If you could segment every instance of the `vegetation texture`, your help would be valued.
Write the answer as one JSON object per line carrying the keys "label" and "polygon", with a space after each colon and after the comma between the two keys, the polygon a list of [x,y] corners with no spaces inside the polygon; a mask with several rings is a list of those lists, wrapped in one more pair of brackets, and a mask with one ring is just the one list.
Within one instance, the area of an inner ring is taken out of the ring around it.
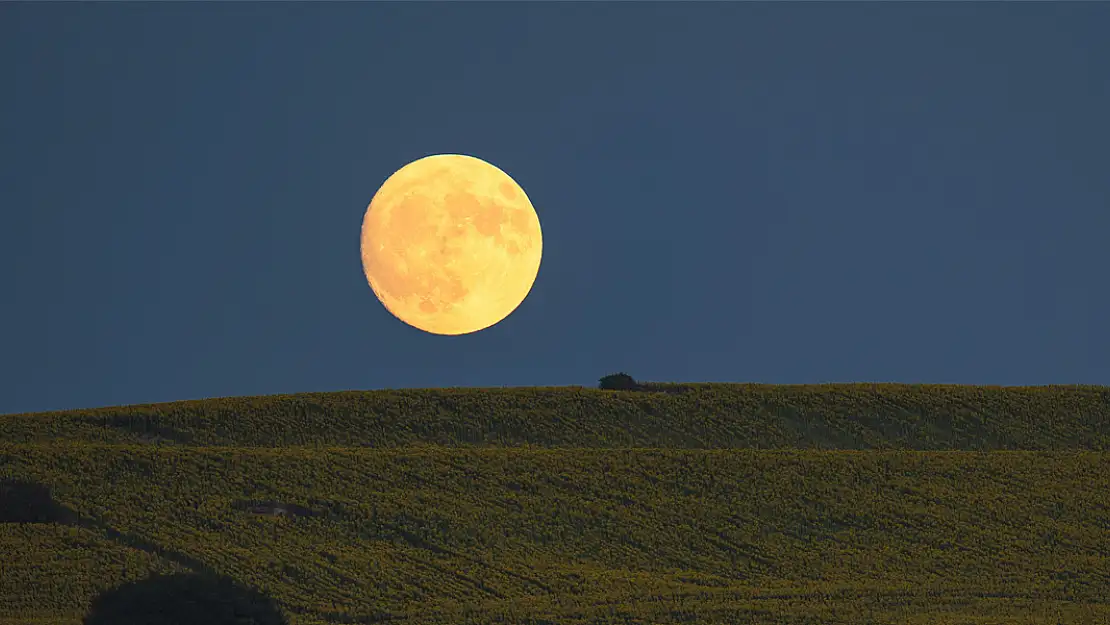
{"label": "vegetation texture", "polygon": [[742,623],[777,624],[1105,624],[1110,620],[1110,390],[1103,387],[1006,388],[880,385],[781,386],[640,384],[634,392],[570,388],[358,392],[227,399],[0,417],[0,505],[33,505],[37,510],[0,519],[0,623],[78,624],[123,593],[164,588],[153,580],[218,579],[257,606],[271,598],[289,623],[520,624]]}

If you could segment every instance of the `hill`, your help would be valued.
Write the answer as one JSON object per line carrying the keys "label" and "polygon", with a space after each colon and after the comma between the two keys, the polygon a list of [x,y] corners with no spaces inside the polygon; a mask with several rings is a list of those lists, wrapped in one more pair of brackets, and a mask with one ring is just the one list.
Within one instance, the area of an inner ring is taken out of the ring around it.
{"label": "hill", "polygon": [[403,623],[412,625],[506,623],[1045,624],[1110,622],[1110,456],[1110,389],[1103,387],[1004,388],[890,385],[653,385],[648,392],[607,392],[578,388],[379,391],[223,399],[0,417],[0,480],[49,488],[49,511],[0,519],[0,623],[78,624],[96,596],[156,572],[195,572],[232,580],[275,599],[292,623]]}
{"label": "hill", "polygon": [[212,399],[0,417],[0,442],[68,441],[211,446],[285,447],[289,446],[402,447],[421,443],[439,446],[531,446],[569,448],[643,447],[685,449],[747,448],[896,449],[933,450],[1110,450],[1110,386],[987,387],[950,385],[842,384],[785,386],[745,384],[655,384],[642,392],[604,391],[579,387],[361,391]]}

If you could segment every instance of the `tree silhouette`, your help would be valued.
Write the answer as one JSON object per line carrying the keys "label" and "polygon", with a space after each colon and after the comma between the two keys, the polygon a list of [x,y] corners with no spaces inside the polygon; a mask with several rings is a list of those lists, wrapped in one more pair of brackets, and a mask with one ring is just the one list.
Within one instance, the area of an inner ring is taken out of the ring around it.
{"label": "tree silhouette", "polygon": [[623,372],[607,375],[599,379],[599,388],[605,390],[638,390],[639,386],[631,376]]}
{"label": "tree silhouette", "polygon": [[146,579],[129,582],[100,594],[93,601],[82,625],[288,625],[287,620],[273,599],[256,590],[241,585],[229,578],[191,573],[156,575]]}
{"label": "tree silhouette", "polygon": [[74,519],[74,514],[68,509],[54,501],[49,488],[45,485],[30,481],[20,480],[2,480],[0,484],[0,523],[71,523]]}

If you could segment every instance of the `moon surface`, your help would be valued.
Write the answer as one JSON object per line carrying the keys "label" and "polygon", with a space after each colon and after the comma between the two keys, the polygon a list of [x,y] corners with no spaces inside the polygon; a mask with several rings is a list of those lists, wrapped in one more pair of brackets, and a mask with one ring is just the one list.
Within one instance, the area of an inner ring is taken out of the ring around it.
{"label": "moon surface", "polygon": [[543,247],[539,218],[524,190],[505,172],[476,157],[451,154],[427,156],[403,166],[385,181],[369,203],[361,228],[361,258],[365,276],[376,296],[390,313],[413,327],[438,335],[457,335],[476,332],[502,321],[524,301],[537,276]]}

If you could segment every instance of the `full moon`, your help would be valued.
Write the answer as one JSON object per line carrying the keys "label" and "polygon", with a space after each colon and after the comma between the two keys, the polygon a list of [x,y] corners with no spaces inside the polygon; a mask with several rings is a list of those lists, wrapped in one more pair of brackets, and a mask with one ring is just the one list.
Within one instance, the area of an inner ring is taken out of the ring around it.
{"label": "full moon", "polygon": [[403,166],[385,181],[369,203],[361,227],[361,256],[364,273],[375,295],[389,312],[412,327],[438,335],[459,335],[479,331],[502,321],[524,301],[537,276],[541,258],[542,240],[538,215],[524,191],[507,173],[476,157],[452,154],[427,156]]}

